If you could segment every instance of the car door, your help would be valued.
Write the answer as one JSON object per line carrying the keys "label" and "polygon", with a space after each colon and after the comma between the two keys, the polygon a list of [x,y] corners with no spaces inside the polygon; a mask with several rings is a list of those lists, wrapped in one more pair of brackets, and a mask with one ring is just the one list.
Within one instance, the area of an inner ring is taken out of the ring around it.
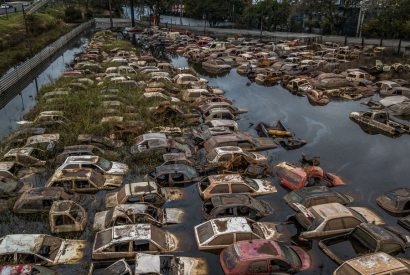
{"label": "car door", "polygon": [[343,219],[340,217],[332,219],[331,219],[327,221],[323,229],[323,232],[317,237],[324,236],[334,236],[341,235],[345,233],[350,231],[351,230],[346,230],[344,225],[343,223]]}
{"label": "car door", "polygon": [[269,269],[268,262],[265,260],[254,260],[256,261],[252,261],[248,266],[248,267],[246,271],[246,275],[265,275],[270,274]]}
{"label": "car door", "polygon": [[103,254],[107,256],[107,258],[114,258],[118,259],[123,258],[129,258],[133,256],[133,254],[131,248],[131,242],[129,241],[124,241],[114,244],[112,244],[108,247],[103,250]]}

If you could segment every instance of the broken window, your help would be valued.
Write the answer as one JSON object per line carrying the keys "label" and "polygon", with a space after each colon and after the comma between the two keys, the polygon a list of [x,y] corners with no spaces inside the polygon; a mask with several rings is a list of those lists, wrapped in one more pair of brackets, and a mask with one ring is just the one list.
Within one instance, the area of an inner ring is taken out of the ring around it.
{"label": "broken window", "polygon": [[117,217],[116,220],[115,225],[121,225],[132,224],[131,220],[130,220],[126,217]]}
{"label": "broken window", "polygon": [[184,181],[184,174],[182,173],[172,173],[171,176],[172,180],[176,182],[180,182]]}
{"label": "broken window", "polygon": [[253,262],[248,266],[247,273],[254,273],[258,274],[263,273],[268,273],[268,265],[266,261],[264,260],[260,261],[255,261]]}
{"label": "broken window", "polygon": [[144,202],[147,202],[152,204],[156,204],[161,202],[161,201],[157,196],[153,194],[149,194],[149,195],[144,196]]}
{"label": "broken window", "polygon": [[168,183],[169,181],[169,174],[165,174],[158,176],[156,179],[158,184],[162,185]]}
{"label": "broken window", "polygon": [[33,263],[31,264],[39,263],[43,262],[43,259],[40,258],[35,255],[31,254],[17,254],[17,263],[20,264],[28,264]]}
{"label": "broken window", "polygon": [[404,206],[403,209],[405,211],[410,210],[410,201],[407,201]]}
{"label": "broken window", "polygon": [[218,194],[227,193],[225,194],[229,193],[229,188],[228,184],[219,184],[215,186],[214,187],[210,192],[212,194]]}
{"label": "broken window", "polygon": [[130,246],[129,242],[123,242],[125,243],[121,243],[113,245],[112,248],[111,252],[129,252],[129,244]]}
{"label": "broken window", "polygon": [[259,238],[255,236],[251,233],[237,233],[236,235],[236,239],[237,243],[239,241],[243,241],[255,239],[259,239]]}
{"label": "broken window", "polygon": [[77,181],[75,182],[78,189],[81,189],[92,188],[93,186],[92,187],[89,181]]}
{"label": "broken window", "polygon": [[82,164],[82,167],[85,168],[90,168],[94,170],[95,172],[99,173],[103,173],[104,171],[97,166],[92,164]]}
{"label": "broken window", "polygon": [[230,216],[234,215],[234,211],[233,208],[225,208],[227,209],[222,209],[218,214],[218,216],[226,216],[226,215]]}
{"label": "broken window", "polygon": [[215,238],[210,242],[209,241],[209,245],[228,245],[232,244],[234,240],[233,239],[233,234],[226,234],[224,235],[218,236]]}
{"label": "broken window", "polygon": [[55,216],[55,226],[73,225],[75,224],[74,220],[72,220],[69,216],[65,215],[57,215],[59,216]]}
{"label": "broken window", "polygon": [[55,187],[63,187],[65,189],[73,189],[73,185],[71,181],[56,181],[58,182],[54,182],[53,185]]}
{"label": "broken window", "polygon": [[26,209],[39,209],[40,207],[40,206],[39,202],[35,201],[31,201],[24,203],[21,207],[21,208]]}
{"label": "broken window", "polygon": [[145,240],[137,240],[132,242],[133,247],[133,251],[135,252],[140,251],[150,251],[150,242]]}
{"label": "broken window", "polygon": [[253,190],[244,184],[231,184],[232,192],[233,193],[252,193],[253,191]]}
{"label": "broken window", "polygon": [[278,271],[286,271],[290,269],[292,267],[289,264],[284,261],[276,259],[275,260],[271,260],[271,268],[273,272]]}

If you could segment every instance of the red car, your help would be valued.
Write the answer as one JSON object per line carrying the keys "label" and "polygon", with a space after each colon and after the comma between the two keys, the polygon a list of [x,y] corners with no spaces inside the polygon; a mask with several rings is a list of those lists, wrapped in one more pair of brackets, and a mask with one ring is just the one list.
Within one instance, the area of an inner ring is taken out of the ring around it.
{"label": "red car", "polygon": [[285,187],[291,190],[298,189],[304,187],[316,185],[322,181],[326,183],[328,187],[338,186],[347,184],[334,174],[330,173],[325,173],[320,167],[316,166],[311,166],[303,167],[293,163],[283,162],[278,164],[275,168],[283,172],[280,175],[280,183]]}
{"label": "red car", "polygon": [[308,269],[311,264],[310,256],[301,248],[294,246],[289,246],[289,247],[274,241],[264,240],[255,240],[251,241],[242,241],[235,243],[224,249],[220,255],[220,263],[225,274],[234,275],[252,275],[256,274],[265,275],[271,274],[296,273]]}

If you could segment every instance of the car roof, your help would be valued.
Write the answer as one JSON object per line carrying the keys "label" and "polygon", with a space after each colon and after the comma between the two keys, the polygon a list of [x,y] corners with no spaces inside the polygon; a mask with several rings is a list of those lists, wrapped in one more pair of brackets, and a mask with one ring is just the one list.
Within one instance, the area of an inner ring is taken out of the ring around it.
{"label": "car roof", "polygon": [[4,155],[4,157],[13,156],[18,156],[16,155],[25,156],[30,156],[32,152],[33,150],[34,152],[34,148],[30,147],[26,147],[24,148],[16,148],[12,149]]}
{"label": "car roof", "polygon": [[78,168],[76,169],[68,169],[56,170],[52,177],[52,181],[55,181],[61,179],[80,178],[90,178],[92,173],[94,172],[94,170],[90,168]]}
{"label": "car roof", "polygon": [[231,233],[242,233],[244,232],[249,233],[253,232],[246,218],[244,217],[225,217],[227,218],[223,218],[213,219],[209,221],[215,233],[214,235],[224,234]]}
{"label": "car roof", "polygon": [[113,217],[128,215],[145,213],[147,208],[151,206],[148,204],[121,204],[119,205],[114,207],[113,210]]}
{"label": "car roof", "polygon": [[394,257],[387,254],[383,252],[378,252],[380,253],[375,253],[362,256],[347,261],[343,264],[348,264],[361,274],[369,275],[372,274],[377,274],[381,273],[385,271],[396,270],[394,269],[404,268],[405,266],[404,264]]}
{"label": "car roof", "polygon": [[222,147],[217,147],[213,149],[217,154],[228,153],[226,152],[235,153],[243,153],[243,152],[242,148],[235,146],[224,146]]}
{"label": "car roof", "polygon": [[23,193],[20,198],[23,199],[29,199],[31,200],[44,198],[45,199],[59,199],[61,195],[64,191],[62,187],[36,187],[28,190]]}
{"label": "car roof", "polygon": [[167,139],[166,135],[163,133],[151,133],[147,134],[143,134],[142,136],[144,140],[161,139]]}
{"label": "car roof", "polygon": [[12,168],[15,163],[15,162],[8,161],[6,162],[0,162],[0,171],[8,171]]}
{"label": "car roof", "polygon": [[86,155],[82,156],[70,156],[66,158],[65,163],[65,164],[72,163],[82,164],[83,163],[88,163],[86,164],[92,163],[94,164],[98,162],[99,158],[98,156],[89,155]]}
{"label": "car roof", "polygon": [[42,234],[11,234],[4,237],[0,239],[0,254],[5,253],[12,253],[21,252],[36,253],[40,250],[43,240],[46,235]]}
{"label": "car roof", "polygon": [[168,165],[163,165],[156,167],[156,170],[157,174],[168,173],[183,172],[187,175],[191,177],[196,177],[197,175],[197,173],[195,169],[187,165],[183,164],[170,164]]}
{"label": "car roof", "polygon": [[235,245],[237,247],[242,259],[251,258],[269,257],[270,258],[282,258],[282,252],[279,246],[276,242],[267,240],[253,240],[252,242],[246,241],[237,242]]}
{"label": "car roof", "polygon": [[309,197],[319,197],[323,196],[334,195],[335,193],[335,191],[334,191],[329,188],[325,186],[312,186],[310,187],[305,187],[293,190],[292,192],[294,192],[304,198]]}
{"label": "car roof", "polygon": [[364,223],[360,224],[360,227],[365,229],[365,230],[370,232],[377,240],[384,241],[388,241],[392,240],[395,242],[397,242],[397,240],[391,235],[395,233],[392,233],[386,229],[373,223]]}
{"label": "car roof", "polygon": [[410,189],[408,188],[398,188],[386,192],[382,195],[384,195],[387,197],[397,201],[405,201],[409,200],[410,196]]}
{"label": "car roof", "polygon": [[76,205],[75,204],[73,201],[62,200],[64,201],[57,201],[53,202],[52,207],[51,205],[50,213],[53,214],[69,213],[72,207]]}
{"label": "car roof", "polygon": [[326,204],[318,205],[309,208],[314,210],[321,216],[325,219],[330,219],[334,218],[350,216],[354,216],[349,210],[348,208],[343,205],[339,203],[330,203]]}
{"label": "car roof", "polygon": [[132,225],[128,225],[118,226],[112,227],[112,234],[113,242],[119,241],[123,241],[136,239],[140,239],[150,240],[151,238],[151,224],[134,224]]}
{"label": "car roof", "polygon": [[208,179],[210,183],[210,185],[215,184],[223,183],[242,182],[240,183],[245,182],[240,174],[220,174],[218,175],[212,175],[208,176]]}
{"label": "car roof", "polygon": [[141,195],[147,193],[158,193],[158,189],[157,185],[153,182],[135,182],[127,185],[125,185],[129,187],[126,190],[126,192],[128,196],[132,196]]}
{"label": "car roof", "polygon": [[64,147],[64,149],[63,153],[67,153],[82,152],[92,152],[92,150],[96,147],[92,145],[73,145],[75,146],[70,146]]}

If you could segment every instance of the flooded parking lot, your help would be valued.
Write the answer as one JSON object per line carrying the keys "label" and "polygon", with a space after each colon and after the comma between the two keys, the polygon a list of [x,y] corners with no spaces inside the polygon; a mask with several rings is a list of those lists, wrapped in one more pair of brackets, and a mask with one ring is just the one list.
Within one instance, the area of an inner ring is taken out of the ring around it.
{"label": "flooded parking lot", "polygon": [[[406,157],[410,153],[409,136],[405,135],[395,139],[379,134],[370,134],[363,131],[360,126],[350,120],[348,115],[352,112],[369,110],[359,102],[367,100],[354,101],[332,100],[327,106],[312,106],[306,98],[295,96],[279,85],[268,87],[258,85],[246,77],[240,76],[235,69],[219,74],[214,74],[204,71],[200,63],[194,63],[184,58],[162,50],[152,49],[158,59],[168,58],[175,67],[192,67],[199,77],[209,80],[208,85],[224,90],[227,99],[232,101],[234,106],[249,109],[248,113],[239,115],[238,123],[241,132],[249,132],[257,136],[255,126],[261,122],[272,124],[279,120],[298,137],[309,142],[303,148],[288,151],[280,146],[274,149],[260,152],[268,157],[268,163],[271,168],[281,162],[299,162],[303,152],[309,158],[320,156],[321,167],[327,172],[335,173],[349,185],[333,188],[355,198],[352,206],[369,208],[385,220],[387,224],[406,234],[408,233],[396,224],[398,217],[394,217],[383,210],[376,203],[376,197],[391,189],[407,186],[407,179],[410,173],[407,168]],[[177,249],[173,254],[193,257],[201,257],[207,260],[210,274],[223,274],[219,261],[219,252],[199,252],[194,233],[194,227],[206,221],[201,210],[202,202],[195,184],[182,189],[182,195],[179,199],[165,203],[163,207],[182,209],[185,213],[181,223],[162,227],[168,232],[174,235],[178,243]],[[71,266],[61,265],[53,268],[60,274],[87,274],[87,269],[91,261],[91,250],[95,235],[92,231],[92,223],[96,212],[106,210],[104,198],[108,191],[100,191],[95,195],[96,201],[87,205],[88,223],[83,233],[58,235],[64,238],[85,240],[87,244],[84,254],[83,264]],[[37,234],[51,234],[47,215],[15,215],[10,212],[15,199],[11,199],[0,220],[0,235],[24,233]],[[261,222],[284,222],[287,216],[294,214],[293,210],[286,204],[282,197],[289,192],[280,186],[278,177],[268,177],[277,187],[278,193],[257,197],[270,203],[275,210],[274,214],[260,219]],[[318,248],[316,240],[312,242],[296,242],[307,251],[312,259],[312,267],[299,274],[331,274],[338,266]],[[35,187],[42,187],[54,172],[47,170],[31,179]],[[352,249],[343,244],[333,247],[334,251],[346,259],[355,257]],[[16,106],[11,115],[2,116],[5,125],[9,125],[25,111]],[[125,177],[124,183],[144,181],[143,175],[136,175],[135,171],[130,171]],[[59,63],[50,69],[57,75],[64,71],[65,65]],[[291,224],[286,224],[293,235],[297,233],[295,226]],[[70,54],[69,60],[78,49],[74,49]],[[33,106],[35,101],[31,102],[28,108]],[[373,99],[380,99],[377,94]],[[146,164],[137,163],[140,167]],[[13,127],[7,126],[4,129]]]}

